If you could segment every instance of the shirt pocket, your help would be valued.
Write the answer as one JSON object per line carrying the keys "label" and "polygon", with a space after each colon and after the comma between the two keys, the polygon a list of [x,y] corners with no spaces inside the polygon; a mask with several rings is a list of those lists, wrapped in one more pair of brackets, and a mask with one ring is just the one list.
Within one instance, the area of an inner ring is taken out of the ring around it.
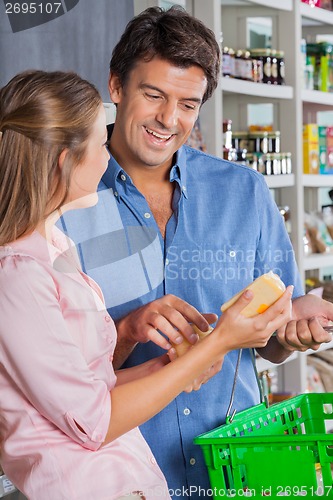
{"label": "shirt pocket", "polygon": [[200,264],[201,268],[200,273],[202,280],[209,282],[210,292],[219,296],[221,301],[221,304],[230,298],[236,293],[253,281],[254,273],[255,253],[255,249],[254,245],[248,244],[240,245],[239,243],[227,242],[218,243],[212,242],[202,246]]}

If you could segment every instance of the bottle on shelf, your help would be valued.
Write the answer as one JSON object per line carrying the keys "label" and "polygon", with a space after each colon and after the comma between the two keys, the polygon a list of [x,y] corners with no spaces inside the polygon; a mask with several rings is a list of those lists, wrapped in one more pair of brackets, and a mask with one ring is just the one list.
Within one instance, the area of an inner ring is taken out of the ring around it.
{"label": "bottle on shelf", "polygon": [[222,74],[224,77],[228,77],[232,76],[231,65],[231,56],[229,53],[229,47],[225,46],[223,47],[222,58]]}
{"label": "bottle on shelf", "polygon": [[268,152],[271,153],[280,153],[280,131],[277,130],[275,131],[268,132]]}
{"label": "bottle on shelf", "polygon": [[271,59],[271,76],[270,83],[274,85],[278,85],[278,65],[277,52],[275,49],[271,49],[270,53]]}
{"label": "bottle on shelf", "polygon": [[235,160],[234,154],[233,154],[235,150],[232,147],[232,120],[228,119],[224,119],[226,120],[223,120],[223,159],[230,160],[231,162],[234,158]]}
{"label": "bottle on shelf", "polygon": [[266,131],[253,131],[248,134],[249,148],[249,152],[261,153],[265,154],[268,153],[268,132]]}
{"label": "bottle on shelf", "polygon": [[234,78],[239,79],[243,79],[244,69],[244,61],[243,50],[239,49],[235,52],[235,65]]}
{"label": "bottle on shelf", "polygon": [[222,76],[227,77],[234,77],[235,75],[235,53],[233,49],[227,46],[223,46],[222,57]]}
{"label": "bottle on shelf", "polygon": [[272,83],[272,66],[271,49],[264,49],[262,50],[263,70],[263,83],[270,84]]}
{"label": "bottle on shelf", "polygon": [[285,85],[285,68],[284,51],[280,50],[279,49],[276,53],[277,63],[277,84],[280,85]]}
{"label": "bottle on shelf", "polygon": [[243,50],[243,79],[247,81],[254,81],[253,69],[253,65],[251,57],[251,54],[249,50],[245,50],[244,52]]}

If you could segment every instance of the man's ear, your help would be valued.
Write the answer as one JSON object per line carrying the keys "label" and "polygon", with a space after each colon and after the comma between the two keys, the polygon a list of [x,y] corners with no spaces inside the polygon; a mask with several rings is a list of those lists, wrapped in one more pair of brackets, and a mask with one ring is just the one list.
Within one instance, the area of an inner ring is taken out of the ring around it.
{"label": "man's ear", "polygon": [[122,85],[119,78],[115,73],[111,72],[110,71],[109,82],[109,91],[111,100],[114,104],[118,104],[120,102],[122,94]]}

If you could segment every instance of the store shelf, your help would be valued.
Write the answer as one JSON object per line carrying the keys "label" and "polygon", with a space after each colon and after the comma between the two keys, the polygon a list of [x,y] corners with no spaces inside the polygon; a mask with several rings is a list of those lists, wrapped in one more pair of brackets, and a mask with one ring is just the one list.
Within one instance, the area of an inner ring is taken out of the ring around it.
{"label": "store shelf", "polygon": [[256,364],[257,370],[259,373],[281,365],[281,364],[285,364],[295,360],[297,358],[298,354],[297,352],[294,352],[282,363],[278,365],[260,357],[256,357]]}
{"label": "store shelf", "polygon": [[[254,6],[262,6],[270,8],[275,9],[277,8],[277,4],[276,0],[221,0],[221,6],[248,6],[252,4]],[[293,7],[292,0],[279,0],[278,5],[278,10],[292,11]]]}
{"label": "store shelf", "polygon": [[307,355],[316,354],[316,353],[328,350],[333,348],[333,338],[332,341],[329,343],[322,344],[318,350],[309,350],[304,353]]}
{"label": "store shelf", "polygon": [[304,258],[304,270],[306,271],[310,270],[321,269],[325,267],[329,267],[333,266],[333,254],[314,254]]}
{"label": "store shelf", "polygon": [[9,479],[4,475],[0,476],[0,498],[1,498],[5,497],[11,493],[17,491],[16,489]]}
{"label": "store shelf", "polygon": [[[213,29],[218,40],[222,31],[225,45],[235,48],[247,47],[248,29],[248,18],[262,16],[271,18],[272,26],[272,45],[285,51],[286,71],[286,81],[293,85],[281,86],[262,84],[223,77],[220,86],[221,92],[216,92],[203,110],[202,121],[206,133],[210,138],[209,151],[218,156],[222,150],[221,137],[221,121],[228,118],[232,120],[233,130],[246,130],[255,111],[255,104],[260,105],[259,111],[262,118],[268,107],[273,113],[272,124],[274,129],[281,131],[281,149],[292,152],[293,168],[293,175],[283,176],[265,176],[265,181],[270,189],[275,189],[274,198],[280,205],[289,205],[293,220],[291,236],[302,277],[305,281],[305,271],[333,267],[333,255],[317,254],[307,257],[303,256],[304,210],[317,205],[320,187],[333,188],[333,175],[303,175],[303,150],[302,133],[303,123],[316,123],[318,111],[333,111],[333,94],[317,91],[301,90],[300,71],[302,61],[300,47],[302,38],[314,39],[317,34],[333,33],[333,12],[317,8],[312,8],[297,0],[204,0],[193,0],[195,15],[199,12],[202,20]],[[279,384],[282,391],[301,393],[307,390],[306,373],[306,356],[296,352],[278,371]],[[258,370],[268,369],[277,365],[258,358]]]}
{"label": "store shelf", "polygon": [[318,175],[304,174],[302,178],[302,182],[304,187],[327,187],[332,188],[333,186],[333,175]]}
{"label": "store shelf", "polygon": [[303,103],[311,103],[320,105],[324,107],[326,106],[329,107],[333,106],[333,93],[326,92],[322,92],[317,90],[306,90],[302,89],[301,96]]}
{"label": "store shelf", "polygon": [[293,173],[288,175],[280,175],[264,176],[267,184],[269,188],[273,188],[271,189],[278,188],[289,187],[294,186],[295,182],[295,178]]}
{"label": "store shelf", "polygon": [[103,102],[104,110],[105,108],[106,118],[106,123],[109,124],[114,123],[116,114],[116,105],[115,107],[114,103],[108,102]]}
{"label": "store shelf", "polygon": [[268,85],[268,84],[257,83],[225,77],[221,78],[221,86],[223,93],[242,94],[250,96],[257,96],[261,98],[278,99],[293,99],[293,88],[289,86]]}
{"label": "store shelf", "polygon": [[310,25],[322,25],[320,24],[329,25],[333,25],[333,12],[323,9],[316,7],[312,7],[304,3],[301,3],[300,8],[301,15],[305,22],[304,24]]}

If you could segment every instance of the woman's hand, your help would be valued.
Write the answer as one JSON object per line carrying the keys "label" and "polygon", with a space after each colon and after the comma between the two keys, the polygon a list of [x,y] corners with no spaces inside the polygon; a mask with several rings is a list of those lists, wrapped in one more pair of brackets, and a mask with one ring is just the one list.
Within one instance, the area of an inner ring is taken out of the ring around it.
{"label": "woman's hand", "polygon": [[[242,311],[251,301],[253,297],[253,292],[247,289],[236,302],[225,311],[218,322],[216,327],[211,334],[191,348],[196,350],[205,349],[205,345],[214,343],[215,351],[211,366],[203,372],[200,376],[195,378],[192,383],[187,386],[185,390],[187,392],[200,389],[201,385],[205,383],[217,373],[222,367],[224,355],[228,352],[235,349],[261,347],[265,346],[270,338],[273,332],[290,321],[292,307],[291,300],[293,289],[290,285],[286,290],[280,299],[279,299],[263,313],[251,318],[248,318],[242,315]],[[168,353],[171,361],[177,359],[176,349],[171,349]],[[220,348],[220,357],[218,354]]]}
{"label": "woman's hand", "polygon": [[293,291],[293,286],[289,286],[281,297],[263,313],[257,315],[251,318],[247,318],[242,315],[242,311],[253,298],[253,292],[247,289],[241,296],[228,310],[224,312],[211,335],[217,338],[217,335],[224,343],[220,346],[228,352],[235,349],[246,348],[264,347],[270,338],[272,333],[290,321],[292,313],[292,304],[291,299]]}
{"label": "woman's hand", "polygon": [[[217,362],[215,363],[198,377],[190,384],[184,389],[184,392],[190,393],[190,392],[199,390],[203,384],[207,383],[209,380],[221,370],[223,363],[223,357]],[[177,353],[175,348],[171,348],[168,352],[168,355],[171,362],[178,358]]]}

